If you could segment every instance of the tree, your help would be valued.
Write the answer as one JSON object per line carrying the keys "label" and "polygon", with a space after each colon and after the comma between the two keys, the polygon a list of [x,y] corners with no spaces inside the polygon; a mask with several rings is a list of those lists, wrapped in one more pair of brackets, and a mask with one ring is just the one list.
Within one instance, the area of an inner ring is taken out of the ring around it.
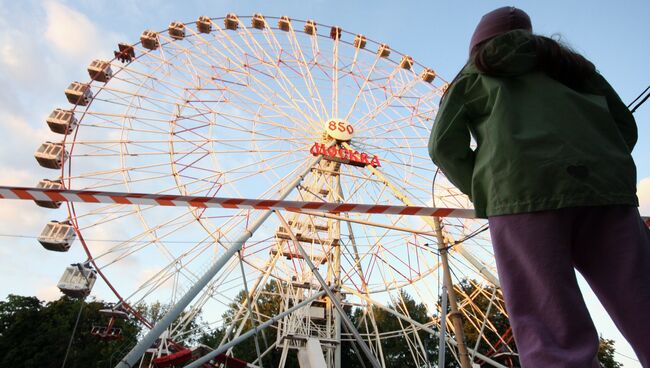
{"label": "tree", "polygon": [[0,348],[3,353],[0,359],[0,367],[45,367],[61,367],[78,313],[81,307],[81,315],[67,361],[66,366],[71,368],[78,367],[108,367],[113,354],[121,353],[127,347],[135,344],[139,328],[135,321],[127,320],[117,321],[116,326],[122,328],[123,338],[118,341],[106,341],[92,335],[90,331],[94,323],[107,323],[98,310],[110,307],[104,303],[96,301],[88,302],[62,297],[58,300],[46,303],[32,297],[9,295],[6,301],[0,301]]}
{"label": "tree", "polygon": [[[387,367],[417,367],[416,363],[412,356],[412,349],[419,349],[420,344],[424,347],[428,362],[438,361],[438,339],[427,332],[412,328],[411,324],[379,307],[371,306],[372,312],[379,333],[386,333],[391,332],[390,337],[381,339],[381,345],[384,361]],[[431,321],[431,317],[427,313],[426,306],[417,302],[405,291],[401,290],[398,296],[389,303],[388,308],[396,311],[419,323],[425,324]],[[364,320],[368,315],[368,311],[358,308],[354,311],[352,320],[362,335],[376,332],[371,324]],[[357,358],[351,356],[352,365],[349,367],[361,367]],[[452,359],[448,357],[446,367],[454,367],[451,363]],[[369,366],[368,361],[364,358],[365,365]],[[346,352],[352,356],[349,347]],[[409,347],[415,342],[415,347]],[[417,332],[417,337],[413,334]]]}
{"label": "tree", "polygon": [[614,358],[615,351],[614,344],[614,340],[608,339],[604,339],[601,335],[600,339],[598,354],[598,358],[603,368],[619,368],[623,366],[620,363],[616,362]]}
{"label": "tree", "polygon": [[[252,307],[257,326],[283,311],[283,300],[280,294],[280,286],[276,280],[272,280],[265,284],[256,302]],[[232,330],[230,334],[231,339],[234,335],[244,315],[237,316],[237,312],[242,306],[246,309],[247,297],[247,293],[243,290],[237,294],[234,302],[229,305],[229,309],[223,314],[224,325],[204,334],[199,341],[203,344],[214,348],[218,347],[226,332],[226,326],[230,325],[234,322],[237,327]],[[252,362],[257,359],[257,355],[254,336],[238,344],[233,350],[233,356],[248,362]],[[277,323],[272,327],[261,331],[257,337],[261,352],[266,350],[277,340]],[[281,350],[274,349],[263,358],[264,366],[277,366],[280,360]],[[298,364],[294,354],[290,354],[285,367],[297,367]],[[249,316],[244,322],[243,333],[252,329],[252,324]]]}
{"label": "tree", "polygon": [[[484,314],[490,309],[488,317],[489,324],[483,330],[477,350],[505,365],[515,367],[521,365],[516,357],[508,353],[517,351],[507,315],[504,313],[505,307],[502,297],[500,297],[501,291],[490,285],[482,285],[476,280],[465,279],[460,281],[455,288],[456,292],[466,300],[472,300],[465,307],[467,315],[477,316],[469,320],[463,317],[463,329],[467,346],[472,349],[476,346],[484,319]],[[476,363],[481,363],[480,359],[475,359]]]}

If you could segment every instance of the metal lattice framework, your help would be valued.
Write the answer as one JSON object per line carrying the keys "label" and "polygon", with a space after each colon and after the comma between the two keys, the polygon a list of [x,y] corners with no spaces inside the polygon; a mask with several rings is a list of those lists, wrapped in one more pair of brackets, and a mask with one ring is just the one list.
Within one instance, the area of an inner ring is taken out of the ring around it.
{"label": "metal lattice framework", "polygon": [[[48,183],[70,189],[161,194],[372,204],[466,208],[471,204],[433,166],[427,154],[428,138],[438,104],[447,83],[432,70],[384,45],[336,27],[283,18],[229,16],[222,18],[201,17],[197,22],[171,24],[169,29],[161,32],[144,31],[140,44],[122,45],[114,60],[92,62],[90,82],[72,84],[65,93],[74,105],[62,142],[41,149],[56,160],[38,159],[43,166],[60,167],[61,181]],[[243,335],[246,321],[262,326],[273,319],[251,310],[269,280],[276,280],[285,310],[279,317],[278,340],[258,349],[258,359],[273,349],[283,350],[283,359],[310,338],[320,341],[327,366],[340,366],[340,342],[356,340],[358,354],[370,353],[380,367],[387,365],[381,344],[392,339],[404,339],[409,351],[403,354],[417,366],[429,365],[429,351],[420,336],[439,333],[441,284],[440,249],[448,250],[452,278],[457,285],[463,279],[475,280],[472,295],[458,287],[459,309],[468,328],[475,331],[482,350],[469,354],[478,361],[502,366],[487,357],[495,353],[504,333],[488,319],[489,311],[474,302],[479,295],[490,299],[489,310],[503,309],[500,294],[485,286],[499,284],[484,221],[444,217],[437,229],[433,218],[377,214],[296,213],[187,207],[163,208],[152,205],[67,203],[67,215],[94,270],[116,296],[118,306],[150,328],[154,325],[134,309],[139,303],[156,301],[177,307],[203,278],[206,282],[170,326],[163,326],[165,339],[175,346],[190,347],[190,322],[200,312],[211,328],[224,328],[229,332],[220,343],[224,352]],[[428,321],[415,321],[403,307],[406,293],[427,307]],[[399,329],[381,330],[372,311],[382,311],[398,318]],[[362,309],[361,323],[350,329],[337,307]],[[230,319],[222,317],[243,289],[249,297]],[[178,349],[160,346],[153,358],[163,358]],[[310,315],[310,309],[322,308],[323,315]]]}

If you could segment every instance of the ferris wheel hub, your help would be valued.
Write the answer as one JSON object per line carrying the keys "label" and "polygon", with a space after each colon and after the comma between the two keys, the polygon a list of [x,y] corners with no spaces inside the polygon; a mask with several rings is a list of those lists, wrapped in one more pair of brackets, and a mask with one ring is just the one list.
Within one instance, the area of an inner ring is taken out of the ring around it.
{"label": "ferris wheel hub", "polygon": [[350,141],[354,133],[354,128],[351,124],[346,121],[342,119],[333,118],[325,121],[324,126],[327,135],[332,138],[338,141]]}

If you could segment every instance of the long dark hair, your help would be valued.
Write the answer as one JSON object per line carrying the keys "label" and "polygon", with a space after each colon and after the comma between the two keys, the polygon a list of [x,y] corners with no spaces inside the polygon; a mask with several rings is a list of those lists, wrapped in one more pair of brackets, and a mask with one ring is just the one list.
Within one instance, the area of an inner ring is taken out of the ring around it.
{"label": "long dark hair", "polygon": [[[532,38],[536,52],[537,69],[543,72],[550,77],[573,89],[578,90],[583,89],[588,79],[592,76],[595,71],[595,65],[581,55],[575,52],[568,47],[551,38],[538,35],[532,35]],[[498,75],[498,73],[490,63],[486,55],[486,46],[487,42],[478,45],[474,49],[470,56],[470,60],[480,72],[489,75]]]}

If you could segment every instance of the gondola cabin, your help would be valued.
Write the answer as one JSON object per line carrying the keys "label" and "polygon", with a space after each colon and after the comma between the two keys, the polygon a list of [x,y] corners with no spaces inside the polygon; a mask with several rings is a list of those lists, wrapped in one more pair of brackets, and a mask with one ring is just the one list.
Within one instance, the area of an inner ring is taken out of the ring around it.
{"label": "gondola cabin", "polygon": [[212,23],[210,17],[206,16],[200,16],[197,21],[196,23],[197,27],[197,30],[201,33],[210,33],[212,30]]}
{"label": "gondola cabin", "polygon": [[73,264],[66,268],[57,286],[64,295],[75,298],[88,296],[97,278],[96,271],[92,269],[90,265],[86,264]]}
{"label": "gondola cabin", "polygon": [[110,65],[109,61],[97,60],[93,60],[89,66],[88,66],[87,70],[91,79],[102,82],[106,83],[111,79],[113,74]]}
{"label": "gondola cabin", "polygon": [[52,132],[60,134],[70,134],[77,128],[78,122],[74,115],[74,112],[70,110],[66,110],[58,108],[51,112],[46,121],[49,127]]}
{"label": "gondola cabin", "polygon": [[68,152],[65,149],[63,143],[46,142],[41,145],[37,150],[34,155],[38,163],[43,167],[51,169],[60,169],[68,158],[69,156]]}
{"label": "gondola cabin", "polygon": [[262,14],[256,13],[252,18],[252,27],[257,29],[262,30],[267,27],[266,26],[266,22],[264,17]]}
{"label": "gondola cabin", "polygon": [[44,228],[37,239],[45,249],[53,251],[62,252],[67,252],[74,241],[76,237],[75,231],[72,225],[67,221],[57,222],[59,221],[50,221]]}
{"label": "gondola cabin", "polygon": [[[50,189],[64,189],[62,180],[55,180],[43,179],[37,184],[37,188]],[[55,209],[60,207],[62,202],[58,201],[35,200],[36,205],[41,207]]]}
{"label": "gondola cabin", "polygon": [[89,84],[86,84],[78,82],[72,82],[65,90],[65,94],[68,101],[72,104],[83,106],[87,106],[90,102],[93,96]]}
{"label": "gondola cabin", "polygon": [[291,27],[291,21],[289,17],[287,16],[281,16],[278,22],[278,28],[283,31],[287,32],[290,31]]}
{"label": "gondola cabin", "polygon": [[168,28],[168,32],[170,37],[175,40],[181,40],[185,38],[185,26],[182,22],[174,21],[175,22],[171,22]]}
{"label": "gondola cabin", "polygon": [[158,34],[154,31],[150,30],[145,30],[142,34],[140,38],[142,47],[143,47],[150,50],[156,50],[159,46]]}
{"label": "gondola cabin", "polygon": [[233,13],[229,13],[224,20],[224,27],[229,30],[236,30],[238,29],[239,21],[238,17],[234,14]]}
{"label": "gondola cabin", "polygon": [[317,31],[317,27],[315,21],[311,20],[307,20],[304,27],[304,32],[310,35],[315,35]]}

